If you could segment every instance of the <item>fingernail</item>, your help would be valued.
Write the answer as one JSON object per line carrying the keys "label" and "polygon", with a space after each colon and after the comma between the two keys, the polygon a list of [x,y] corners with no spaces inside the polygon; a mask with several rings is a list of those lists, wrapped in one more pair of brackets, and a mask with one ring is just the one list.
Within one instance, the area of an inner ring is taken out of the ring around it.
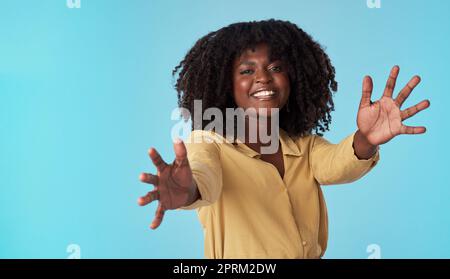
{"label": "fingernail", "polygon": [[181,139],[177,137],[176,139],[175,137],[174,143],[177,144],[181,143],[183,141]]}

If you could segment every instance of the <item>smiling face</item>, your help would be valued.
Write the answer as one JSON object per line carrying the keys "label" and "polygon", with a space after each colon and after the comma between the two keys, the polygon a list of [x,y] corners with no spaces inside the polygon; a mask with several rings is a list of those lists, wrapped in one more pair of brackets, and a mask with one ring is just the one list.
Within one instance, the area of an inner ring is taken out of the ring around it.
{"label": "smiling face", "polygon": [[258,44],[252,49],[245,50],[240,57],[235,58],[233,65],[233,82],[234,98],[237,105],[245,110],[248,108],[255,108],[257,111],[261,108],[267,108],[267,116],[270,116],[270,108],[277,108],[281,110],[286,103],[290,93],[289,77],[287,71],[287,66],[283,64],[281,60],[270,61],[270,50],[267,44]]}

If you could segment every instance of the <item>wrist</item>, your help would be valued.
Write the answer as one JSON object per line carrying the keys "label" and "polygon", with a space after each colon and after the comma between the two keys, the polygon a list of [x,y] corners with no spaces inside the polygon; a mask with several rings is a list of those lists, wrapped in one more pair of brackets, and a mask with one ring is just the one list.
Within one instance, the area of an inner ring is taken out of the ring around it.
{"label": "wrist", "polygon": [[190,188],[189,193],[188,199],[186,203],[186,206],[188,206],[190,205],[199,199],[200,199],[201,196],[196,183],[195,179],[192,179],[193,183],[192,184],[191,190]]}
{"label": "wrist", "polygon": [[362,134],[360,130],[358,129],[355,134],[354,136],[353,145],[354,152],[358,159],[364,159],[366,160],[371,158],[377,152],[378,146],[379,145],[374,145],[368,140],[366,136]]}

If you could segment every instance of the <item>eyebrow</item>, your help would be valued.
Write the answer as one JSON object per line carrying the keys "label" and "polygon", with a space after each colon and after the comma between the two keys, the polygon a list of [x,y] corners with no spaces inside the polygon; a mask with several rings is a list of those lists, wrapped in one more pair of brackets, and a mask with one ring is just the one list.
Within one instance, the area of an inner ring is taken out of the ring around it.
{"label": "eyebrow", "polygon": [[244,65],[248,65],[253,66],[257,63],[250,61],[243,61],[237,66]]}
{"label": "eyebrow", "polygon": [[[252,66],[256,65],[256,63],[252,61],[242,61],[242,62],[238,64],[238,66],[243,65],[248,65]],[[271,60],[270,64],[278,62],[282,62],[281,61],[280,59],[276,59],[272,61]]]}

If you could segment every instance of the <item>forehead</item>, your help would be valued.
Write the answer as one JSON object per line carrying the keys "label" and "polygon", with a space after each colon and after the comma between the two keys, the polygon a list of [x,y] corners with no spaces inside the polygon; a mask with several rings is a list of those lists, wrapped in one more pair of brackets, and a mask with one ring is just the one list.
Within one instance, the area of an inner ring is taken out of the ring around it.
{"label": "forehead", "polygon": [[241,55],[242,56],[249,56],[265,54],[269,54],[270,52],[270,47],[265,43],[261,43],[252,47],[245,49]]}
{"label": "forehead", "polygon": [[263,43],[261,43],[252,47],[245,49],[239,56],[234,59],[234,64],[239,64],[246,61],[257,60],[265,60],[269,61],[271,53],[270,52],[270,48],[267,44]]}

